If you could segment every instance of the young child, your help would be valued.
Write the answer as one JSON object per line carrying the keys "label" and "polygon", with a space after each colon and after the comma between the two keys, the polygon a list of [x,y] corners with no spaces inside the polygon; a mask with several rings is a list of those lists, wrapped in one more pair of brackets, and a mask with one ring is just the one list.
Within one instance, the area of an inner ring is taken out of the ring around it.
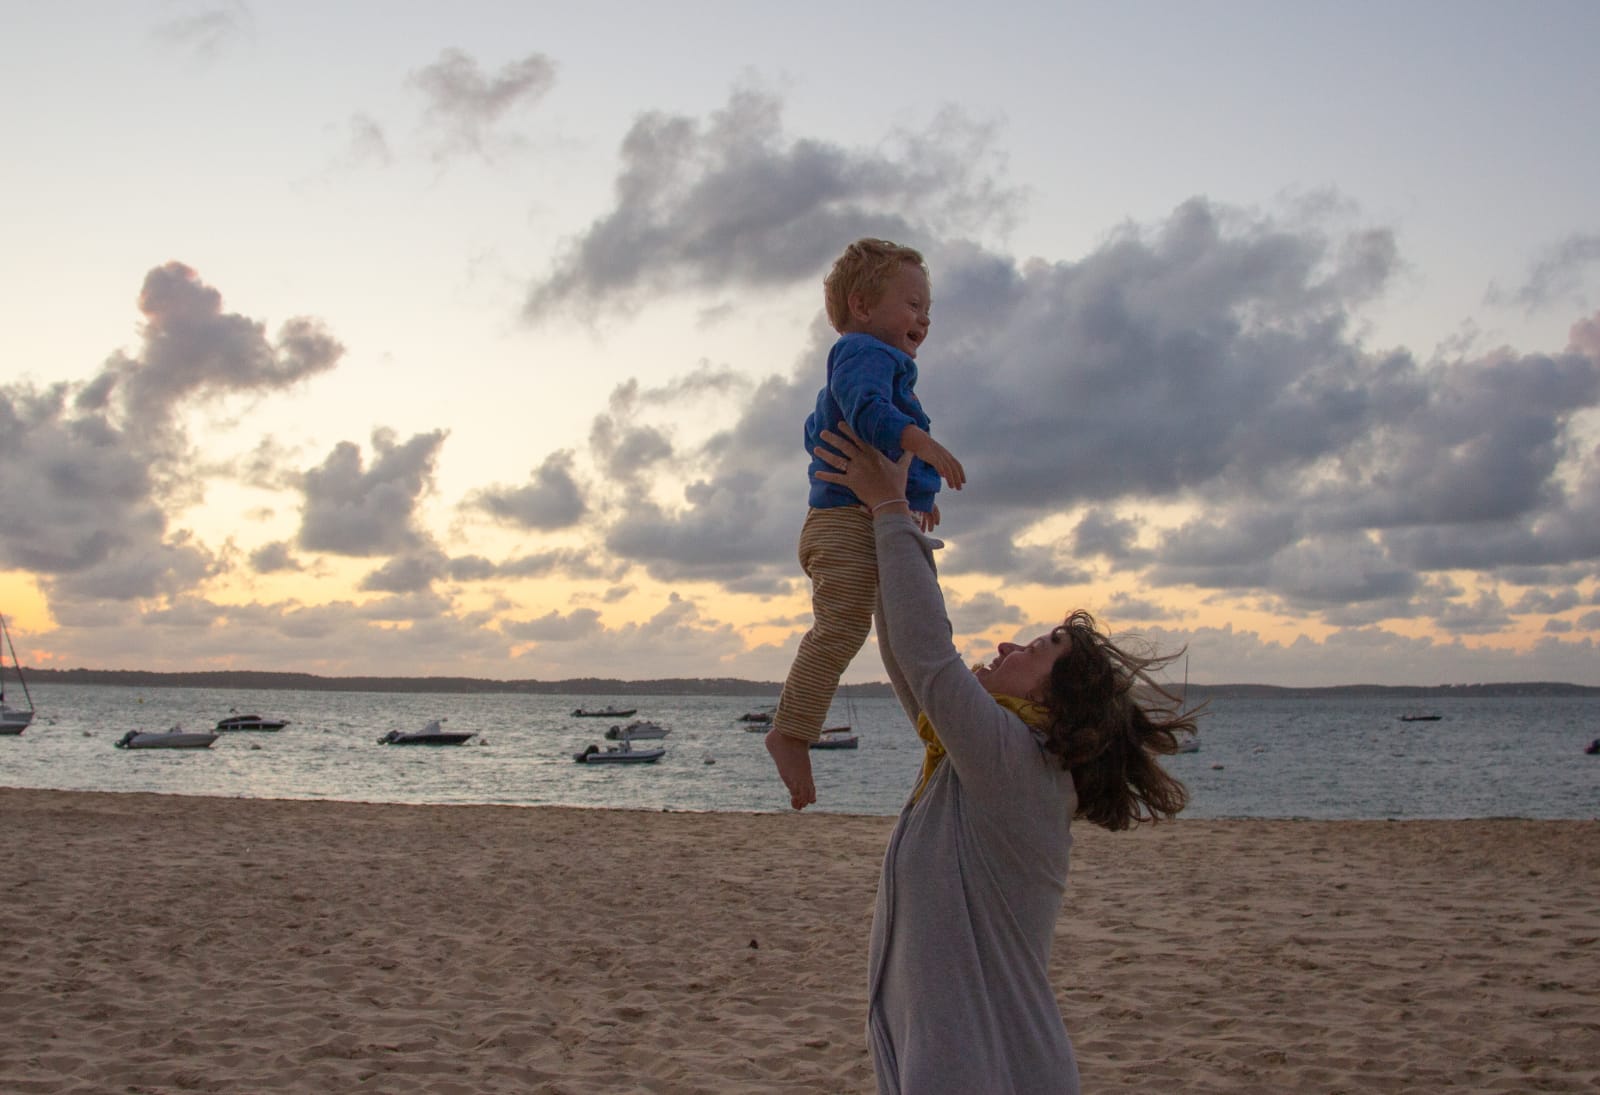
{"label": "young child", "polygon": [[865,238],[852,243],[836,261],[823,286],[829,323],[840,333],[827,358],[826,381],[805,424],[806,451],[811,454],[809,510],[799,540],[799,561],[813,584],[813,626],[801,640],[765,742],[796,810],[816,801],[809,754],[810,743],[818,740],[840,678],[869,635],[877,599],[877,569],[872,516],[849,489],[817,479],[816,472],[835,470],[814,455],[822,433],[845,421],[863,439],[896,460],[907,450],[914,456],[907,485],[907,501],[925,532],[940,523],[935,497],[941,476],[956,490],[964,485],[964,470],[954,456],[927,433],[930,421],[914,393],[918,374],[914,359],[929,330],[931,297],[927,267],[918,251],[883,240]]}

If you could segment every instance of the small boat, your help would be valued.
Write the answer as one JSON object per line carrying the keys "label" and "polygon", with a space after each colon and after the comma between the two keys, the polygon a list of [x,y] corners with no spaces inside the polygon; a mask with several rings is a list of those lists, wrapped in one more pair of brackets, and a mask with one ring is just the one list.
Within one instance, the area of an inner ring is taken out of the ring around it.
{"label": "small boat", "polygon": [[1600,755],[1600,738],[1596,738],[1586,747],[1584,751],[1586,755]]}
{"label": "small boat", "polygon": [[1439,721],[1443,718],[1440,714],[1427,713],[1414,713],[1399,715],[1399,720],[1403,722],[1424,722]]}
{"label": "small boat", "polygon": [[288,724],[288,720],[284,720],[264,718],[258,715],[240,715],[234,714],[219,720],[216,725],[216,730],[223,732],[232,731],[278,731]]}
{"label": "small boat", "polygon": [[604,736],[609,740],[642,739],[662,739],[672,731],[650,720],[638,720],[623,726],[613,726],[607,730]]}
{"label": "small boat", "polygon": [[33,720],[35,712],[31,709],[25,709],[14,708],[0,699],[0,735],[19,735],[30,725]]}
{"label": "small boat", "polygon": [[1175,754],[1188,754],[1199,753],[1201,746],[1198,734],[1194,734],[1179,740],[1177,747],[1174,751]]}
{"label": "small boat", "polygon": [[812,750],[844,749],[857,749],[859,741],[858,736],[850,733],[851,726],[840,726],[821,730],[822,735],[817,741],[809,743]]}
{"label": "small boat", "polygon": [[622,709],[607,706],[606,708],[590,709],[579,707],[572,712],[573,717],[586,717],[590,718],[597,717],[624,718],[635,715],[638,708]]}
{"label": "small boat", "polygon": [[474,732],[449,732],[442,729],[443,719],[435,719],[426,724],[424,728],[418,731],[408,732],[393,730],[376,740],[378,744],[402,745],[460,745],[474,736]]}
{"label": "small boat", "polygon": [[115,748],[135,749],[209,748],[220,735],[213,731],[184,732],[178,724],[163,732],[130,730],[114,743]]}
{"label": "small boat", "polygon": [[736,721],[747,723],[766,724],[772,721],[772,714],[768,712],[748,712],[738,717]]}
{"label": "small boat", "polygon": [[33,722],[35,710],[13,646],[2,615],[0,618],[0,633],[10,654],[11,662],[28,701],[27,709],[16,708],[5,702],[4,677],[4,651],[0,651],[0,735],[19,735]]}
{"label": "small boat", "polygon": [[574,761],[583,764],[610,763],[654,763],[666,753],[664,747],[634,749],[630,741],[624,738],[620,745],[608,746],[603,749],[599,745],[591,744],[584,751],[574,754]]}

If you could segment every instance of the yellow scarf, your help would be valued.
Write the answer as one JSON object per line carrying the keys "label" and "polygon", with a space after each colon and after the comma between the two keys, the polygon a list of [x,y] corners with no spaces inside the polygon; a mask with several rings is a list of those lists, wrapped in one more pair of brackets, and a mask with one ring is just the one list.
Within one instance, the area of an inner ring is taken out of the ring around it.
{"label": "yellow scarf", "polygon": [[[925,712],[919,714],[916,726],[918,736],[925,742],[925,751],[919,778],[910,799],[913,804],[920,798],[939,763],[943,760],[946,752],[931,721]],[[1052,720],[1047,706],[1034,701],[1006,695],[996,695],[992,697],[997,704],[1015,713],[1031,728],[1042,731]]]}

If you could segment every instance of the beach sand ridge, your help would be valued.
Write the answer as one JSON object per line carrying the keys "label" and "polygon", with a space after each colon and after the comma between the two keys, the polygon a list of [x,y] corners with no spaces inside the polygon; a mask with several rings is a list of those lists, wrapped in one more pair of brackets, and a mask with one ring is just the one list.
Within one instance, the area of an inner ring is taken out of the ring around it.
{"label": "beach sand ridge", "polygon": [[[6,839],[0,847],[0,1092],[173,1092],[869,1092],[874,1085],[864,1042],[866,939],[889,818],[828,815],[704,814],[532,807],[413,806],[0,789]],[[1182,821],[1116,835],[1077,825],[1071,880],[1051,970],[1088,1091],[1273,1093],[1600,1091],[1600,821],[1344,821]]]}

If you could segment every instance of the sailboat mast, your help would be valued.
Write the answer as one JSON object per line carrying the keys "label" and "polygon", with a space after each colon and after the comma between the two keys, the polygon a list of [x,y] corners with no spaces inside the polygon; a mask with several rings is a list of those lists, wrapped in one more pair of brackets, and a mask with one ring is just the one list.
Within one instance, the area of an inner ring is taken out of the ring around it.
{"label": "sailboat mast", "polygon": [[[11,659],[16,670],[19,681],[22,685],[29,709],[35,709],[24,677],[8,630],[5,626],[3,615],[0,615],[0,634],[4,635],[6,643],[11,655]],[[3,674],[0,674],[0,701],[3,701],[4,695]]]}

